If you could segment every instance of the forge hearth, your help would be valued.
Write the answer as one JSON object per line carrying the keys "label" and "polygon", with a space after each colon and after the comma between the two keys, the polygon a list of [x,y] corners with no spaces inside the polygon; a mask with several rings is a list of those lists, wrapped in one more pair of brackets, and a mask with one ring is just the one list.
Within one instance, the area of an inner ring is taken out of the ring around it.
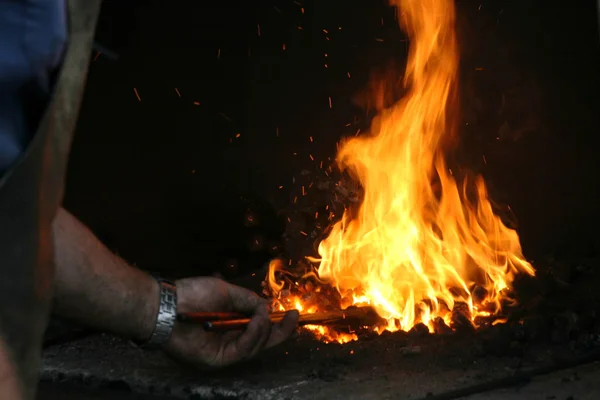
{"label": "forge hearth", "polygon": [[[143,351],[122,340],[106,335],[97,335],[47,348],[44,355],[43,379],[47,381],[73,382],[92,387],[110,388],[145,393],[166,394],[180,398],[209,399],[237,398],[250,399],[346,399],[425,398],[432,395],[459,399],[458,392],[449,397],[445,393],[460,389],[475,387],[476,391],[485,391],[500,386],[523,384],[533,375],[600,359],[600,320],[597,316],[600,295],[596,289],[600,281],[600,259],[581,259],[561,262],[554,260],[537,266],[538,278],[519,283],[520,307],[514,310],[506,323],[473,330],[449,331],[444,334],[429,334],[426,330],[364,335],[357,341],[344,344],[318,342],[309,332],[304,331],[300,337],[267,352],[256,359],[229,369],[213,372],[196,371],[177,364],[158,352]],[[546,387],[542,397],[520,397],[545,399],[556,394]]]}

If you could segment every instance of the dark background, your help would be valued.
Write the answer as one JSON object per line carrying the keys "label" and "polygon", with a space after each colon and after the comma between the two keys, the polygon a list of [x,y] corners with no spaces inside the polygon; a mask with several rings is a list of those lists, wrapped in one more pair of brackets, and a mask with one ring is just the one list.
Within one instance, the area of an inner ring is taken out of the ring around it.
{"label": "dark background", "polygon": [[[139,1],[105,0],[97,34],[98,42],[120,55],[115,61],[100,53],[92,63],[69,168],[66,206],[94,230],[107,245],[138,266],[171,275],[212,273],[236,262],[243,271],[259,266],[270,257],[267,246],[251,246],[257,232],[270,243],[282,236],[285,220],[276,212],[289,204],[298,191],[292,180],[304,169],[312,170],[335,155],[335,143],[342,137],[368,125],[368,114],[357,106],[373,72],[384,71],[393,59],[401,70],[408,47],[394,20],[393,12],[379,0],[245,1]],[[599,239],[598,151],[600,127],[600,50],[595,1],[461,0],[457,2],[461,49],[463,111],[461,161],[466,166],[484,174],[496,199],[509,204],[517,217],[526,255],[533,258],[543,254],[588,254],[597,250]],[[248,228],[244,219],[249,208],[261,218],[258,226]]]}

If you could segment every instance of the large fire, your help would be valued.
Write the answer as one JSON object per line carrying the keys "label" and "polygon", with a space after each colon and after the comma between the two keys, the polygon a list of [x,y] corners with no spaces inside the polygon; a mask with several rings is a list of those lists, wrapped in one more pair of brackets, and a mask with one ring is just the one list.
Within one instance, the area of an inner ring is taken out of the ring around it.
{"label": "large fire", "polygon": [[[267,283],[275,305],[279,310],[294,309],[307,313],[357,305],[371,305],[386,322],[375,330],[409,330],[420,322],[434,331],[437,322],[452,326],[452,311],[460,306],[475,326],[478,317],[496,315],[517,273],[534,275],[535,271],[523,256],[517,231],[507,227],[494,212],[483,179],[457,178],[447,164],[444,152],[453,129],[451,107],[456,91],[459,55],[455,30],[455,10],[453,0],[390,0],[392,6],[397,6],[398,19],[411,41],[404,82],[407,95],[390,108],[383,110],[373,122],[370,133],[344,141],[338,149],[337,165],[359,182],[365,193],[358,209],[348,209],[318,246],[319,258],[310,259],[315,269],[301,272],[276,260],[271,263]],[[341,334],[326,327],[309,327],[326,340],[343,342],[357,338],[353,333]]]}

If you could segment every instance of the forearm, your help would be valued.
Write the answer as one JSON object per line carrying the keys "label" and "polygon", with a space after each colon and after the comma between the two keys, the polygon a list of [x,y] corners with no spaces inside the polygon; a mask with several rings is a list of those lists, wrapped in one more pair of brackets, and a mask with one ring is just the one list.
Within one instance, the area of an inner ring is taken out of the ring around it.
{"label": "forearm", "polygon": [[131,266],[104,246],[87,227],[64,209],[60,209],[54,221],[53,228],[55,247],[56,273],[55,280],[54,312],[58,315],[74,319],[93,327],[129,338],[140,340],[148,339],[153,331],[158,308],[158,286],[153,278],[136,268]]}

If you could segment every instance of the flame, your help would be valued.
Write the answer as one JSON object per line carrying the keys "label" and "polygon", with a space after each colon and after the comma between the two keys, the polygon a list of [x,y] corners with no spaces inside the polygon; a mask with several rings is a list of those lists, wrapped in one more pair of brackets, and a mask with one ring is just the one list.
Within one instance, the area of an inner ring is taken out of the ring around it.
{"label": "flame", "polygon": [[[311,259],[319,265],[316,272],[295,273],[276,261],[272,262],[267,281],[272,293],[276,294],[275,305],[282,310],[296,308],[304,312],[315,312],[322,304],[312,304],[306,298],[305,293],[320,293],[328,286],[335,288],[338,298],[335,307],[370,304],[387,323],[386,330],[408,330],[422,322],[433,332],[435,320],[441,318],[448,325],[452,324],[452,311],[461,306],[470,320],[497,314],[517,272],[534,275],[534,269],[524,258],[517,232],[507,227],[493,209],[482,177],[458,179],[448,167],[444,154],[454,129],[451,110],[456,91],[459,54],[455,31],[455,11],[453,0],[390,0],[392,6],[397,6],[398,18],[411,41],[404,82],[407,95],[390,108],[382,110],[371,126],[371,133],[345,140],[338,149],[337,160],[340,170],[348,172],[363,188],[364,196],[358,209],[348,209],[317,248],[321,259]],[[324,327],[311,327],[323,339],[343,342],[357,337],[340,336]],[[282,273],[300,277],[286,292],[283,280],[277,279]],[[297,289],[306,281],[312,282],[309,290]]]}

